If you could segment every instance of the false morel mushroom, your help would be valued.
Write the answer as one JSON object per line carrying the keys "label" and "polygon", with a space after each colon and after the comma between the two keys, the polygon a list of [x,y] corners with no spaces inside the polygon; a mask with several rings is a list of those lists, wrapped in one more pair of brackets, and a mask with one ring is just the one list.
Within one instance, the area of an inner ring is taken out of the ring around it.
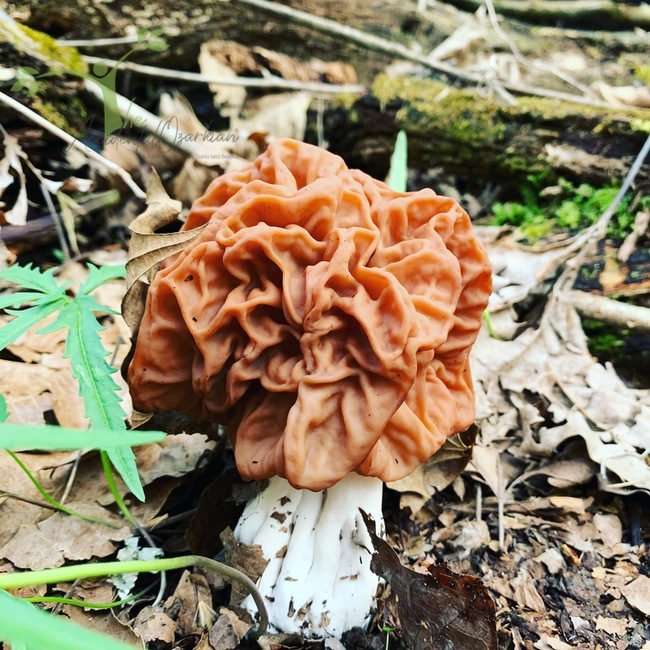
{"label": "false morel mushroom", "polygon": [[266,488],[248,504],[234,535],[242,542],[260,544],[269,563],[258,587],[268,599],[271,623],[279,630],[315,636],[336,635],[368,620],[379,581],[369,568],[372,547],[358,508],[367,512],[381,525],[381,483],[405,477],[437,451],[449,435],[465,430],[474,420],[474,399],[468,358],[492,287],[489,261],[464,210],[452,199],[438,196],[430,189],[401,194],[362,172],[348,168],[340,157],[298,141],[278,140],[251,165],[216,179],[193,205],[185,229],[208,224],[196,240],[162,266],[151,283],[128,378],[135,407],[144,411],[178,410],[200,421],[226,422],[238,469],[244,479],[270,479]]}

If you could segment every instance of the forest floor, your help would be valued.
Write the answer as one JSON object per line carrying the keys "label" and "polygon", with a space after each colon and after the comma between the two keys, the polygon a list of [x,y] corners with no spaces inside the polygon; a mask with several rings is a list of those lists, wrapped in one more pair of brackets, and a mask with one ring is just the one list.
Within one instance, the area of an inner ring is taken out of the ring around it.
{"label": "forest floor", "polygon": [[[642,57],[648,32],[630,23],[625,13],[648,6],[620,2],[616,28],[606,31],[607,16],[578,30],[579,17],[522,17],[507,3],[489,1],[482,10],[470,0],[410,9],[398,28],[368,18],[373,34],[414,54],[453,68],[441,77],[450,86],[434,100],[442,101],[459,86],[500,110],[520,102],[521,87],[550,93],[562,120],[567,92],[607,112],[608,119],[573,147],[586,149],[562,167],[533,174],[515,189],[502,176],[478,180],[441,166],[434,151],[431,166],[408,165],[408,189],[428,187],[458,200],[470,212],[493,265],[495,291],[472,355],[478,424],[449,443],[411,476],[384,487],[384,512],[388,542],[405,569],[383,592],[369,631],[352,630],[340,640],[312,641],[289,635],[266,635],[254,642],[245,636],[255,622],[235,603],[225,579],[199,568],[133,576],[132,582],[106,577],[11,589],[18,598],[58,596],[43,607],[117,640],[153,650],[315,649],[432,650],[417,642],[423,620],[440,629],[439,648],[458,650],[581,649],[650,650],[650,364],[650,190],[650,167],[638,153],[650,129],[650,69]],[[389,47],[366,57],[360,44],[326,54],[309,27],[289,27],[276,15],[260,31],[265,39],[277,29],[295,30],[296,42],[276,51],[206,38],[206,48],[170,37],[174,57],[194,57],[166,81],[125,70],[114,89],[131,99],[131,126],[105,138],[106,111],[92,105],[92,90],[67,68],[53,90],[45,71],[61,53],[57,47],[6,41],[0,50],[0,89],[46,120],[46,125],[0,101],[0,270],[30,264],[50,271],[72,300],[95,266],[108,269],[164,251],[171,238],[148,248],[146,237],[129,241],[131,221],[145,210],[144,190],[156,169],[168,194],[180,207],[161,232],[173,233],[212,179],[252,161],[275,137],[291,137],[327,146],[331,140],[344,160],[371,160],[370,168],[389,170],[385,143],[393,141],[403,115],[372,97],[368,86],[378,71],[415,80],[435,73],[420,61],[403,61]],[[0,575],[48,569],[85,561],[141,559],[193,553],[228,561],[254,577],[258,551],[235,544],[230,534],[252,490],[236,474],[233,452],[220,427],[199,425],[179,414],[157,414],[147,427],[170,434],[163,441],[135,449],[146,502],[137,501],[118,476],[117,486],[138,525],[128,525],[104,476],[100,455],[91,451],[22,451],[15,457],[0,451]],[[6,399],[9,423],[88,428],[88,412],[71,371],[66,330],[42,331],[52,315],[5,344],[0,354],[0,393]],[[129,354],[131,332],[121,313],[126,286],[118,275],[99,283],[93,294],[108,309],[99,313],[101,345],[116,370]],[[57,37],[97,40],[92,21],[75,27],[79,8],[48,17],[29,4],[5,6],[11,16]],[[181,72],[200,70],[205,74],[261,80],[271,75],[306,87],[300,92],[272,92],[188,81]],[[139,41],[146,62],[168,55],[165,36],[145,30]],[[349,93],[363,94],[382,118],[364,131],[362,107]],[[346,84],[348,94],[334,98],[309,88],[308,83]],[[618,152],[608,139],[615,121],[630,137]],[[541,137],[532,122],[519,125],[523,138],[549,137],[546,115]],[[54,123],[75,134],[82,147],[63,145]],[[496,628],[495,642],[475,631],[462,632],[476,622]],[[344,138],[332,128],[342,109],[351,116]],[[388,572],[393,554],[378,544],[376,562]],[[131,16],[117,12],[114,21],[145,20],[147,3]],[[114,373],[126,412],[131,402],[125,380]],[[97,604],[126,603],[101,610],[81,607],[60,598]],[[103,520],[100,524],[62,511],[48,496],[69,509]],[[452,125],[477,128],[463,108]],[[90,58],[106,46],[81,43],[78,50]],[[15,283],[0,278],[0,299],[16,291]],[[606,177],[583,178],[592,162]],[[0,319],[6,334],[16,314],[7,312]],[[309,2],[315,14],[327,14],[327,3]],[[385,12],[403,10],[388,0],[377,4]],[[14,34],[16,25],[1,15],[2,28]],[[88,3],[88,16],[102,15],[95,3]],[[462,74],[480,75],[481,84],[463,79]],[[411,104],[408,119],[423,116]]]}

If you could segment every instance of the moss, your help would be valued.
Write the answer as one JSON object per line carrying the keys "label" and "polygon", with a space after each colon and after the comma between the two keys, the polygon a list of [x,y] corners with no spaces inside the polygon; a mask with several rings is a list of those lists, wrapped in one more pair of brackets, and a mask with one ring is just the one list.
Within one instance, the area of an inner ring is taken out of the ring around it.
{"label": "moss", "polygon": [[626,346],[626,340],[630,333],[630,329],[625,329],[618,331],[605,323],[597,320],[587,319],[583,319],[583,326],[588,338],[588,345],[591,352],[595,355],[609,357],[614,356],[621,352]]}
{"label": "moss", "polygon": [[637,63],[634,67],[633,71],[636,78],[641,82],[647,85],[650,85],[650,64],[645,64]]}
{"label": "moss", "polygon": [[49,101],[45,101],[38,96],[33,98],[32,109],[38,113],[42,117],[52,124],[70,133],[70,125],[68,121],[58,109]]}
{"label": "moss", "polygon": [[28,98],[28,103],[31,108],[48,121],[77,137],[80,135],[87,112],[84,103],[76,96],[70,97],[70,90],[61,91],[61,75],[70,74],[72,79],[77,74],[84,74],[87,70],[87,65],[75,48],[60,45],[48,35],[18,23],[0,23],[0,40],[9,45],[3,52],[12,68],[30,67],[38,70],[34,75],[40,85],[34,96]]}
{"label": "moss", "polygon": [[18,29],[26,35],[36,46],[37,53],[41,55],[48,63],[54,62],[60,66],[62,70],[80,73],[85,73],[88,69],[87,65],[80,54],[77,49],[59,44],[51,36],[33,29],[24,25],[17,24]]}

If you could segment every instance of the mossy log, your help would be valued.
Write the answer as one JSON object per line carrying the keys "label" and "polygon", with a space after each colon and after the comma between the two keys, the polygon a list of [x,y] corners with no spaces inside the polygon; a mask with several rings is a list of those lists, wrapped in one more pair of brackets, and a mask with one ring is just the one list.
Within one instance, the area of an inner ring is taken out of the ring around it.
{"label": "mossy log", "polygon": [[[53,124],[75,136],[82,134],[86,113],[85,105],[79,95],[84,82],[79,75],[87,71],[87,66],[75,48],[61,46],[50,36],[9,20],[0,20],[0,64],[4,72],[0,77],[0,91],[30,108]],[[27,124],[16,112],[0,104],[0,123],[19,134]],[[38,147],[38,138],[34,139],[33,135],[23,143],[29,148]],[[31,80],[26,76],[25,69],[30,71]]]}
{"label": "mossy log", "polygon": [[[359,166],[377,177],[383,177],[387,172],[396,134],[401,128],[407,132],[409,145],[409,166],[422,170],[440,167],[473,185],[489,182],[511,187],[527,180],[529,176],[552,178],[563,176],[600,186],[621,181],[650,131],[650,109],[614,109],[573,104],[545,98],[518,97],[514,106],[504,104],[498,97],[482,96],[473,90],[452,88],[432,79],[398,78],[380,75],[372,86],[372,93],[357,100],[342,101],[326,114],[325,128],[331,151],[344,154],[350,166]],[[640,184],[650,182],[650,169],[646,166],[637,179]]]}

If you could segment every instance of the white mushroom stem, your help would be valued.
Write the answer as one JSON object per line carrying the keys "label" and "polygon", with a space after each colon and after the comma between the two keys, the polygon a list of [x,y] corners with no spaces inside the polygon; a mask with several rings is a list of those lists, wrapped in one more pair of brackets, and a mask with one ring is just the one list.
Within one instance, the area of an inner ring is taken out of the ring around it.
{"label": "white mushroom stem", "polygon": [[[351,627],[367,625],[374,607],[379,578],[370,570],[372,543],[360,513],[361,508],[374,519],[378,530],[383,534],[382,506],[382,480],[351,473],[334,486],[320,492],[295,489],[283,478],[273,477],[265,490],[249,501],[235,531],[235,538],[242,543],[260,545],[268,564],[258,583],[258,589],[266,600],[271,626],[278,631],[303,634],[308,637],[339,636]],[[249,596],[243,604],[253,613],[257,610]]]}

